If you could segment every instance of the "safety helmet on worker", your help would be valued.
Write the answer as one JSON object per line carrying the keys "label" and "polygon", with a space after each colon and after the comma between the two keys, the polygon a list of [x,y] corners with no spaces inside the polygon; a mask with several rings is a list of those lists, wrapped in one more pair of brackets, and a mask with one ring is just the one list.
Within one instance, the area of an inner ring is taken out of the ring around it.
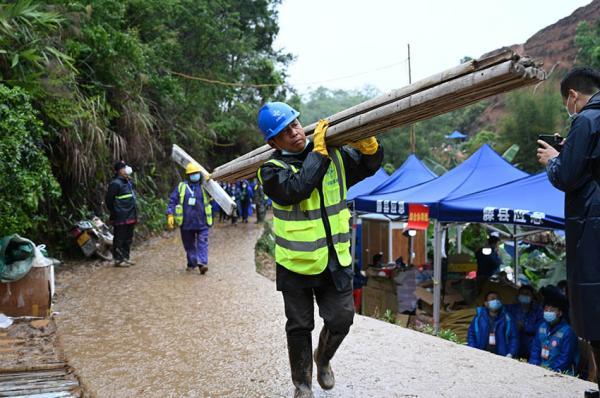
{"label": "safety helmet on worker", "polygon": [[262,106],[258,113],[258,125],[266,141],[270,140],[282,131],[300,115],[299,112],[287,104],[282,102],[268,102]]}
{"label": "safety helmet on worker", "polygon": [[201,171],[200,165],[195,162],[189,162],[185,170],[186,174],[188,175],[196,173],[200,173]]}

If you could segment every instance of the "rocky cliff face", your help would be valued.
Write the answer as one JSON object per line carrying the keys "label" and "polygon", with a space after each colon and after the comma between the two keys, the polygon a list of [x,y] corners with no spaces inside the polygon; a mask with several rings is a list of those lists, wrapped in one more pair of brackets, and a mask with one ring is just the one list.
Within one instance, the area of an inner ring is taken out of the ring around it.
{"label": "rocky cliff face", "polygon": [[[524,43],[510,46],[514,51],[543,61],[547,72],[554,70],[553,74],[559,73],[572,67],[576,60],[577,52],[574,41],[577,27],[580,22],[585,21],[592,23],[600,19],[600,0],[595,0],[586,6],[576,9],[572,14],[541,30],[535,34]],[[486,126],[494,125],[502,116],[504,112],[504,94],[490,99],[490,105],[476,123],[470,130],[472,134],[477,132]]]}

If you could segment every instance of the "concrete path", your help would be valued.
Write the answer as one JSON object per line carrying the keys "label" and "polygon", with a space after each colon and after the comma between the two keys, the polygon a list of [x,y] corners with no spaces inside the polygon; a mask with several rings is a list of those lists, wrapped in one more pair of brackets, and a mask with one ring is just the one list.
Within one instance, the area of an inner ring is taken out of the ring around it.
{"label": "concrete path", "polygon": [[[67,356],[89,390],[99,397],[284,397],[292,395],[284,330],[283,303],[274,283],[255,273],[253,247],[261,232],[254,224],[234,226],[219,225],[211,231],[210,271],[204,276],[184,272],[185,257],[178,234],[155,240],[139,248],[134,255],[138,265],[127,269],[105,267],[77,267],[59,274],[58,323]],[[581,397],[585,389],[595,387],[590,383],[462,346],[373,319],[357,316],[350,333],[333,362],[337,383],[335,390],[323,392],[314,379],[315,397]],[[313,337],[315,342],[322,323],[318,322]]]}

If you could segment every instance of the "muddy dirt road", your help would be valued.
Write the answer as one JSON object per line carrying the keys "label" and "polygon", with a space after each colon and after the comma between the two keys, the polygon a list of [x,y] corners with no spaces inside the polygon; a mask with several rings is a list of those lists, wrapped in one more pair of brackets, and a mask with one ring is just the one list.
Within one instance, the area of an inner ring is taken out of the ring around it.
{"label": "muddy dirt road", "polygon": [[[68,358],[88,388],[99,397],[285,397],[293,395],[287,360],[282,299],[272,282],[254,272],[254,244],[261,231],[253,223],[236,227],[219,225],[211,231],[209,272],[203,276],[184,272],[185,256],[178,234],[155,240],[135,251],[136,266],[123,269],[107,267],[81,267],[59,274],[58,324]],[[317,397],[580,397],[585,389],[593,387],[591,383],[545,371],[539,368],[491,355],[369,318],[356,317],[355,324],[332,364],[336,373],[337,385],[333,391],[323,392],[314,379],[313,389]],[[314,339],[321,325],[317,323]]]}

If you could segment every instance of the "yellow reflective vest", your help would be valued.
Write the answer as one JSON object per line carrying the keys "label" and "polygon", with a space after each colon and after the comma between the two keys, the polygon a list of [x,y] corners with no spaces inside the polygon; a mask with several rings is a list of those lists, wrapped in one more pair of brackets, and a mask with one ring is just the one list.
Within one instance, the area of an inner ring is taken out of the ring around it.
{"label": "yellow reflective vest", "polygon": [[[285,206],[280,205],[273,201],[273,207],[274,217],[273,222],[276,242],[275,252],[276,262],[291,271],[299,274],[308,275],[320,274],[327,267],[328,259],[328,247],[327,236],[322,216],[321,202],[319,190],[315,188],[308,199],[303,200],[296,204]],[[330,149],[329,153],[332,160],[322,181],[323,200],[331,231],[331,237],[340,265],[347,266],[351,265],[350,244],[350,227],[349,223],[350,215],[346,201],[346,184],[344,167],[341,152],[337,149]],[[282,168],[291,169],[294,173],[298,172],[297,168],[280,160],[272,159],[266,162]],[[260,180],[260,170],[258,176]]]}
{"label": "yellow reflective vest", "polygon": [[[176,206],[174,218],[176,225],[180,226],[183,224],[184,216],[184,204],[185,194],[187,187],[186,182],[182,182],[178,184],[179,202]],[[210,202],[210,198],[205,189],[201,186],[202,194],[203,194],[204,210],[206,218],[206,222],[208,226],[212,226],[213,222],[212,211],[212,207]]]}

